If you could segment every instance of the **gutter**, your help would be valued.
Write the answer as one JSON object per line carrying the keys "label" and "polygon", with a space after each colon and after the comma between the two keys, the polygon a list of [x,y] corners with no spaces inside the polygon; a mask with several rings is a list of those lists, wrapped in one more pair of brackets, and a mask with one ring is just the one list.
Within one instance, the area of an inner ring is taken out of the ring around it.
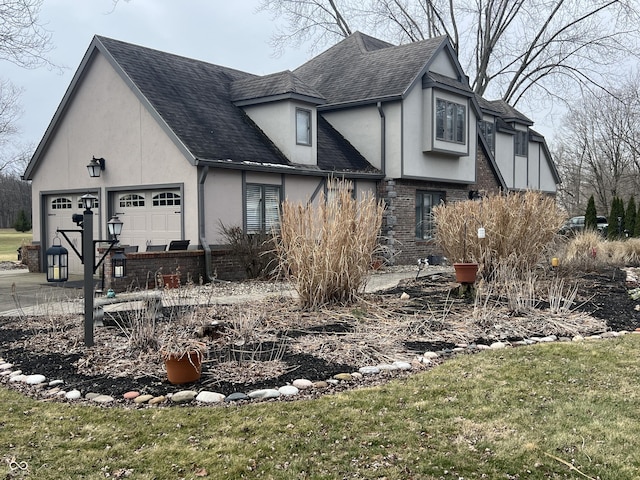
{"label": "gutter", "polygon": [[208,174],[209,168],[208,166],[204,166],[201,171],[198,180],[198,228],[199,242],[205,253],[205,276],[209,282],[213,282],[217,279],[213,278],[211,259],[212,259],[211,250],[205,234],[205,223],[204,219],[205,215],[204,186]]}
{"label": "gutter", "polygon": [[381,118],[381,169],[382,173],[386,176],[386,118],[382,106],[382,102],[377,102],[377,107],[379,114]]}

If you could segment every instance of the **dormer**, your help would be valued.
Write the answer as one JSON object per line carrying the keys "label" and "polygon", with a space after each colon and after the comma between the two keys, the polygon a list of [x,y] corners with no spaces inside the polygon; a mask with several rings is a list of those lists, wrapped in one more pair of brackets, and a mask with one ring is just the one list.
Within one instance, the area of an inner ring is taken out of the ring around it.
{"label": "dormer", "polygon": [[456,157],[469,156],[475,145],[475,118],[479,109],[475,101],[475,97],[469,86],[468,79],[458,62],[449,42],[445,42],[440,51],[435,54],[429,62],[427,71],[422,78],[423,102],[423,125],[422,138],[423,152],[432,152]]}
{"label": "dormer", "polygon": [[317,166],[317,106],[326,103],[321,95],[303,82],[290,71],[285,71],[270,75],[246,79],[233,82],[231,86],[231,97],[234,104],[242,109],[293,164]]}

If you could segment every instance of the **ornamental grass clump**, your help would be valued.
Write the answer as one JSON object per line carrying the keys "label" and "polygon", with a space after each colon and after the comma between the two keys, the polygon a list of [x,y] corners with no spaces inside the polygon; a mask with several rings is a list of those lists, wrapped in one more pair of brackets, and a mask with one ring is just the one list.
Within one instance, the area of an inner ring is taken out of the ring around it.
{"label": "ornamental grass clump", "polygon": [[354,295],[366,285],[373,257],[379,248],[379,235],[384,207],[369,193],[362,195],[357,200],[352,197],[352,184],[346,181],[332,180],[328,184],[329,197],[321,196],[317,203],[303,203],[283,202],[280,230],[276,242],[276,249],[280,262],[281,271],[290,279],[299,296],[303,308],[312,309],[335,303],[345,304],[353,301]]}
{"label": "ornamental grass clump", "polygon": [[[508,261],[512,268],[525,273],[539,262],[546,248],[554,239],[563,223],[564,216],[557,207],[553,198],[538,192],[528,191],[521,193],[512,193],[507,195],[495,194],[479,200],[470,200],[450,203],[434,207],[433,212],[437,234],[437,240],[445,255],[452,263],[465,262],[477,262],[484,277],[491,278],[495,272],[498,264]],[[476,234],[479,227],[485,228],[486,237],[480,240]]]}

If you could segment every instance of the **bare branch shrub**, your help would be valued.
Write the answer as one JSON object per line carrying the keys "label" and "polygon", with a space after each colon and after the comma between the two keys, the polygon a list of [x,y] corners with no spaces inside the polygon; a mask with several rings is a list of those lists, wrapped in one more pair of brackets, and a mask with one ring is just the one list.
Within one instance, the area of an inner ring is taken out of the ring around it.
{"label": "bare branch shrub", "polygon": [[268,233],[246,233],[241,226],[226,226],[220,220],[219,228],[233,254],[238,260],[242,266],[248,278],[256,278],[267,276],[270,269],[275,268],[275,258],[272,240],[272,235]]}
{"label": "bare branch shrub", "polygon": [[[509,257],[513,269],[525,273],[538,263],[546,247],[554,238],[563,223],[564,217],[557,207],[553,198],[538,192],[529,191],[522,193],[512,193],[507,195],[493,194],[479,201],[475,200],[462,201],[438,206],[433,209],[437,230],[437,239],[445,254],[451,262],[474,261],[480,264],[480,272],[486,278],[491,278],[498,264]],[[477,239],[477,230],[481,226],[486,231],[486,239]]]}
{"label": "bare branch shrub", "polygon": [[380,247],[378,238],[382,221],[383,207],[372,194],[366,194],[357,200],[352,197],[351,182],[331,179],[328,190],[334,193],[326,201],[323,194],[317,204],[304,204],[285,201],[283,206],[280,235],[276,240],[276,248],[282,272],[290,277],[292,284],[299,296],[303,308],[314,309],[327,304],[352,302],[356,293],[366,284],[373,256]]}

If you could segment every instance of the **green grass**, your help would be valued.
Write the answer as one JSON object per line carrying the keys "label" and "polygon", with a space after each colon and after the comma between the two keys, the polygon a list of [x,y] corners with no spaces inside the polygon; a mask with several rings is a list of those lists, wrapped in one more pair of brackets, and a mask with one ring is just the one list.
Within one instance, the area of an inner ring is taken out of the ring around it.
{"label": "green grass", "polygon": [[[341,478],[432,479],[516,478],[539,479],[593,478],[619,480],[640,478],[640,440],[636,434],[640,422],[640,334],[616,339],[580,343],[546,344],[458,357],[424,373],[380,386],[311,400],[265,403],[247,406],[122,409],[70,405],[29,399],[0,387],[0,478],[70,479],[126,478],[147,479],[208,478],[297,478],[314,479]],[[28,474],[9,471],[7,459],[28,463]]]}
{"label": "green grass", "polygon": [[24,232],[18,232],[14,229],[0,229],[0,261],[13,261],[17,260],[17,249],[24,243],[31,243],[32,239],[32,233],[30,232],[22,233]]}

